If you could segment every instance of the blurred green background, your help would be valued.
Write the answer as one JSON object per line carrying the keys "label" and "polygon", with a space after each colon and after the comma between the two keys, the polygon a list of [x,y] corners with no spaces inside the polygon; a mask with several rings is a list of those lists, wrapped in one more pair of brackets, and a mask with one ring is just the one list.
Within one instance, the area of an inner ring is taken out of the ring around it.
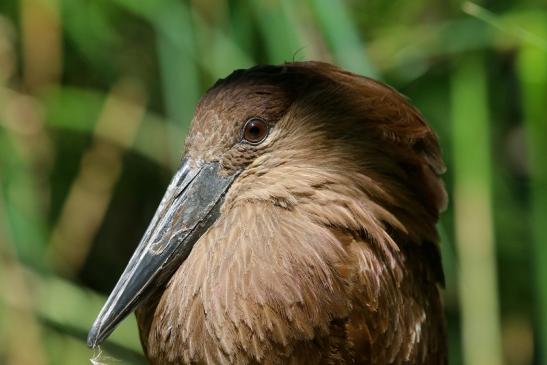
{"label": "blurred green background", "polygon": [[100,350],[90,351],[85,344],[86,333],[144,230],[181,155],[184,136],[199,96],[219,77],[254,64],[314,59],[332,62],[353,71],[381,79],[410,97],[439,135],[449,169],[445,179],[452,200],[439,225],[447,283],[444,294],[449,328],[450,363],[473,365],[506,364],[547,364],[547,3],[543,0],[470,2],[421,0],[410,1],[266,0],[243,1],[121,0],[0,0],[0,364],[84,364],[92,358],[109,363],[145,364],[133,316],[125,321]]}

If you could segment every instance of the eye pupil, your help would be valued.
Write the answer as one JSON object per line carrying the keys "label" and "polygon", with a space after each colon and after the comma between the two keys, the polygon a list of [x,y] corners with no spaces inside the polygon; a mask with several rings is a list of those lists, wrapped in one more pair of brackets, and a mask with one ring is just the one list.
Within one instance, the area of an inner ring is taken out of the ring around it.
{"label": "eye pupil", "polygon": [[258,118],[251,118],[245,123],[243,134],[243,138],[248,142],[255,144],[262,142],[266,138],[268,134],[268,127],[267,123],[263,120]]}
{"label": "eye pupil", "polygon": [[259,135],[260,133],[260,128],[256,126],[252,126],[249,130],[249,133],[250,135],[255,137]]}

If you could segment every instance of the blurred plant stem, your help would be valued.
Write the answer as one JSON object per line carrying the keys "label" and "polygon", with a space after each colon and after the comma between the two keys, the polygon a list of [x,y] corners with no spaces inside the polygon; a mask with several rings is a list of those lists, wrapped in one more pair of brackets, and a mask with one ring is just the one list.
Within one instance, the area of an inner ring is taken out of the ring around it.
{"label": "blurred plant stem", "polygon": [[[525,19],[519,19],[522,21],[514,23],[511,19],[520,13],[516,12],[509,13],[508,18],[503,18],[472,2],[467,1],[462,4],[463,11],[470,15],[475,17],[495,28],[503,34],[508,35],[512,38],[517,39],[523,44],[547,51],[547,39],[523,27],[522,24],[530,26],[529,20],[537,17],[535,16],[530,17],[530,13],[526,15]],[[537,13],[538,16],[545,18],[541,13]]]}
{"label": "blurred plant stem", "polygon": [[341,1],[335,1],[329,2],[321,0],[312,0],[309,5],[314,11],[320,25],[320,29],[324,32],[325,37],[334,53],[335,58],[340,65],[354,72],[370,77],[379,78],[379,74],[370,62],[368,58],[365,46],[361,39],[345,2]]}
{"label": "blurred plant stem", "polygon": [[[39,216],[34,191],[36,187],[31,171],[31,167],[21,156],[30,157],[38,150],[25,144],[35,140],[36,132],[42,129],[38,119],[33,117],[32,108],[26,114],[27,118],[21,117],[21,107],[32,102],[30,97],[24,98],[5,88],[5,83],[9,83],[15,70],[16,59],[13,45],[14,41],[10,24],[4,23],[4,19],[0,17],[0,93],[0,289],[0,360],[5,360],[7,365],[46,364],[46,358],[39,324],[32,307],[32,289],[20,273],[20,259],[39,265],[35,255],[42,252],[43,236],[45,226]],[[37,225],[25,231],[24,225],[29,222]]]}
{"label": "blurred plant stem", "polygon": [[61,75],[62,65],[62,26],[60,23],[60,17],[59,0],[20,0],[21,28],[23,55],[23,62],[24,68],[23,73],[25,86],[33,93],[43,90],[45,87],[57,84]]}
{"label": "blurred plant stem", "polygon": [[[66,87],[53,89],[48,92],[44,100],[47,111],[47,127],[57,130],[64,130],[76,133],[87,134],[93,133],[96,122],[108,96],[96,90]],[[183,136],[185,132],[181,127],[177,127],[174,123],[170,123],[164,118],[148,110],[143,118],[135,140],[131,147],[132,151],[167,169],[171,168],[170,159],[170,146],[166,143],[168,135]],[[121,143],[116,135],[108,135],[103,133],[100,137],[114,143]]]}
{"label": "blurred plant stem", "polygon": [[96,233],[101,225],[111,199],[114,188],[121,174],[123,162],[123,154],[127,148],[131,147],[137,134],[144,112],[145,98],[143,88],[132,80],[123,80],[115,86],[105,103],[94,130],[94,142],[82,157],[79,172],[71,187],[62,209],[60,217],[51,234],[51,242],[49,246],[49,257],[57,271],[72,274],[78,273],[86,258]]}
{"label": "blurred plant stem", "polygon": [[[527,145],[530,170],[530,196],[531,214],[530,221],[526,223],[532,231],[533,243],[533,260],[535,272],[535,311],[536,323],[535,327],[538,338],[536,343],[539,348],[539,364],[547,365],[547,231],[546,227],[547,221],[547,146],[545,142],[547,138],[547,49],[538,45],[528,44],[520,50],[518,60],[518,69],[522,92]],[[534,27],[535,32],[547,40],[547,17],[536,16],[528,25]]]}
{"label": "blurred plant stem", "polygon": [[[165,1],[157,13],[153,24],[156,30],[158,54],[160,63],[160,70],[166,110],[169,121],[185,129],[190,123],[200,92],[197,64],[197,58],[192,19],[190,14],[190,10],[185,3],[174,1]],[[174,170],[181,160],[184,135],[168,135],[171,148],[171,165]]]}
{"label": "blurred plant stem", "polygon": [[[18,365],[33,364],[37,365],[46,364],[46,359],[40,329],[32,305],[33,298],[31,289],[21,273],[20,267],[13,250],[12,234],[8,222],[4,216],[6,204],[2,194],[0,195],[0,288],[11,288],[0,292],[0,353],[6,357],[7,365]],[[3,191],[2,182],[0,178],[0,192]]]}
{"label": "blurred plant stem", "polygon": [[0,165],[3,194],[6,203],[4,207],[6,219],[12,231],[12,241],[15,252],[19,259],[27,263],[31,263],[37,267],[43,267],[42,255],[44,251],[47,233],[46,213],[49,206],[49,173],[53,158],[52,147],[44,127],[44,121],[40,111],[38,101],[32,97],[4,89],[0,85]]}
{"label": "blurred plant stem", "polygon": [[255,17],[262,19],[257,24],[262,37],[268,58],[273,63],[282,63],[291,60],[294,54],[301,48],[300,35],[295,29],[291,27],[290,20],[279,1],[273,1],[251,0],[248,5],[254,10]]}
{"label": "blurred plant stem", "polygon": [[481,53],[466,55],[458,62],[451,81],[452,128],[453,136],[453,153],[455,236],[459,259],[459,280],[462,326],[463,356],[465,365],[498,365],[502,364],[496,261],[493,227],[492,204],[491,200],[492,172],[490,149],[490,116],[488,112],[488,100],[486,78],[486,71]]}

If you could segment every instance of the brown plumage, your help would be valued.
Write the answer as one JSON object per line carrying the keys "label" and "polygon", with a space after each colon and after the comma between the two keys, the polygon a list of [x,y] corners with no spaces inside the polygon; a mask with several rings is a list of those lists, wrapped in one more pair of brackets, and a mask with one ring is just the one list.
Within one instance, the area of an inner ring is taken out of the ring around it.
{"label": "brown plumage", "polygon": [[[446,194],[439,176],[445,170],[436,136],[406,99],[388,86],[324,63],[304,62],[273,66],[260,66],[236,72],[215,84],[200,101],[186,143],[186,156],[193,161],[219,162],[221,175],[239,174],[227,191],[218,218],[197,241],[185,261],[174,269],[169,281],[137,308],[141,339],[148,358],[154,364],[206,363],[248,364],[442,364],[446,363],[445,323],[439,290],[443,280],[435,223],[446,204]],[[267,123],[270,132],[262,143],[254,144],[241,142],[245,121],[256,116]]]}

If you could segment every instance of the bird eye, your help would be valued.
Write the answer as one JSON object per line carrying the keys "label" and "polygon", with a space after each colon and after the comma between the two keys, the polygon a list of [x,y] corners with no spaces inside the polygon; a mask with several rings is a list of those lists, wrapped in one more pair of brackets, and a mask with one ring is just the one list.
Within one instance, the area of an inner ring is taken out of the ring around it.
{"label": "bird eye", "polygon": [[268,124],[264,120],[257,118],[250,118],[246,123],[243,130],[243,136],[244,140],[248,142],[253,144],[257,144],[263,141],[267,136],[269,131]]}

